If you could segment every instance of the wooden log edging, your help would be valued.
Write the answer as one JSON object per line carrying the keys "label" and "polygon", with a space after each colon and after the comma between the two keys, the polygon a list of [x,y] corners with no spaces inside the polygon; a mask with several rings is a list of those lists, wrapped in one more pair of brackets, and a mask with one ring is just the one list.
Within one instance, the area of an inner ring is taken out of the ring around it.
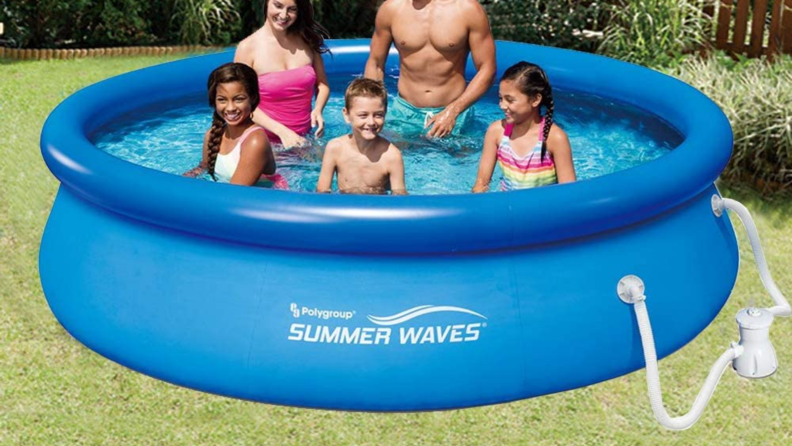
{"label": "wooden log edging", "polygon": [[48,60],[55,59],[64,60],[91,57],[124,57],[147,56],[158,56],[189,53],[202,53],[219,51],[225,47],[214,46],[182,45],[180,46],[157,46],[135,47],[120,47],[85,49],[23,49],[0,47],[0,57],[18,61]]}

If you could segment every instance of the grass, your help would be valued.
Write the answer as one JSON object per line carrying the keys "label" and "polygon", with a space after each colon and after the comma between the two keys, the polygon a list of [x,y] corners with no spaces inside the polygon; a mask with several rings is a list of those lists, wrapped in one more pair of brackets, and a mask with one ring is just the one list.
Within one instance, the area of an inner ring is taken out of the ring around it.
{"label": "grass", "polygon": [[[62,100],[81,87],[110,76],[171,59],[170,57],[0,63],[0,241],[0,445],[418,445],[441,444],[547,445],[564,444],[631,445],[707,444],[712,445],[780,445],[792,443],[792,326],[787,318],[776,321],[771,331],[781,367],[770,379],[749,382],[728,371],[701,419],[693,428],[682,432],[666,431],[655,422],[648,402],[644,371],[583,389],[508,404],[446,412],[390,414],[349,413],[289,408],[234,400],[180,388],[127,370],[83,347],[63,330],[48,308],[38,280],[37,257],[40,238],[58,185],[41,160],[38,143],[45,117]],[[739,229],[742,266],[733,296],[713,323],[693,342],[660,363],[665,402],[673,416],[688,410],[714,360],[737,335],[733,316],[753,298],[760,305],[771,305],[760,283],[743,231]],[[791,295],[792,223],[792,198],[788,196],[765,199],[747,189],[723,188],[724,195],[741,200],[754,212],[772,271],[780,288]]]}

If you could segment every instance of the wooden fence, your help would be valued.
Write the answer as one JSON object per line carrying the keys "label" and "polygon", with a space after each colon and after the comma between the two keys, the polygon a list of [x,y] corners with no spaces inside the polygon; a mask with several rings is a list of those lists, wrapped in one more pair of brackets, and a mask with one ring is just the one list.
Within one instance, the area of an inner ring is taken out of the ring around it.
{"label": "wooden fence", "polygon": [[[720,0],[717,12],[717,20],[714,47],[735,54],[745,54],[751,57],[758,57],[764,55],[772,59],[774,55],[782,53],[792,54],[792,0]],[[710,6],[708,11],[711,15],[715,13],[714,6]],[[768,19],[768,8],[770,15]]]}
{"label": "wooden fence", "polygon": [[194,45],[184,46],[152,47],[124,47],[108,48],[86,49],[20,49],[0,47],[0,58],[6,58],[14,60],[24,60],[75,59],[79,58],[92,57],[135,56],[159,56],[172,54],[189,53],[199,53],[220,51],[223,47],[211,47]]}

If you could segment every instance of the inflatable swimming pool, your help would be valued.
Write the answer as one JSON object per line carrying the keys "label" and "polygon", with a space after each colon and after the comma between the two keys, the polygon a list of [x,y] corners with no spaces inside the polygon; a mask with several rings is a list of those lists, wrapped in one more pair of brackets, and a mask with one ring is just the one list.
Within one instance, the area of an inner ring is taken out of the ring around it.
{"label": "inflatable swimming pool", "polygon": [[[618,281],[628,274],[640,275],[647,287],[658,356],[662,358],[689,342],[712,321],[732,291],[738,264],[737,244],[729,220],[713,214],[714,181],[729,160],[733,140],[729,123],[717,106],[693,88],[654,71],[594,55],[514,43],[497,42],[499,69],[524,59],[541,64],[558,88],[594,94],[640,107],[659,116],[684,135],[684,142],[669,154],[635,168],[573,184],[506,193],[394,197],[325,195],[254,189],[192,180],[133,165],[95,149],[87,137],[95,128],[131,110],[204,90],[208,72],[234,55],[231,51],[161,65],[109,79],[80,91],[64,101],[48,118],[41,137],[42,156],[61,183],[40,247],[40,277],[51,310],[70,334],[103,356],[145,374],[194,389],[256,401],[319,408],[383,411],[433,410],[498,403],[572,389],[626,374],[645,365],[633,309],[614,296]],[[333,57],[326,60],[328,73],[361,73],[368,53],[368,40],[330,41]]]}

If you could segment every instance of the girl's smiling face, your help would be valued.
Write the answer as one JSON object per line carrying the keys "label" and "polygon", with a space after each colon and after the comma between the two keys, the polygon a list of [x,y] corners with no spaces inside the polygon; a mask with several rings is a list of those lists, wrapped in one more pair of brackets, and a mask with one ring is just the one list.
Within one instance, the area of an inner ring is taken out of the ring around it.
{"label": "girl's smiling face", "polygon": [[538,108],[542,98],[540,94],[532,98],[527,95],[518,89],[514,81],[508,80],[503,80],[499,86],[499,106],[505,115],[506,122],[510,124],[520,123],[532,118],[534,114],[539,112]]}
{"label": "girl's smiling face", "polygon": [[240,125],[250,119],[252,111],[252,106],[250,98],[244,86],[241,82],[220,83],[217,87],[217,92],[215,98],[215,107],[217,114],[230,126]]}
{"label": "girl's smiling face", "polygon": [[267,0],[267,20],[271,22],[271,26],[277,30],[284,31],[297,21],[298,11],[296,0]]}

